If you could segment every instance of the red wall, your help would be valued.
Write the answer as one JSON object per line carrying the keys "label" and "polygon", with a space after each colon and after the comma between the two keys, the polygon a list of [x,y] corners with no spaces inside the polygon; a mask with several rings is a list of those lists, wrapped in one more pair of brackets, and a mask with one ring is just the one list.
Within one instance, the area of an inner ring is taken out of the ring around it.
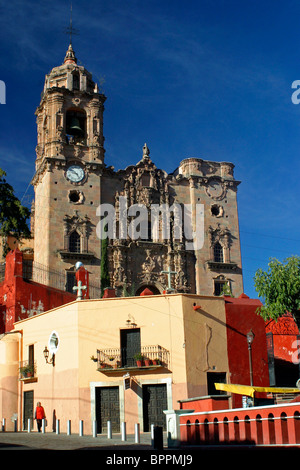
{"label": "red wall", "polygon": [[254,445],[261,444],[265,445],[274,444],[300,444],[300,408],[299,403],[290,403],[292,404],[279,405],[264,407],[258,407],[210,412],[185,414],[180,416],[180,432],[181,444],[223,444],[248,442]]}
{"label": "red wall", "polygon": [[[235,384],[239,384],[250,385],[249,353],[246,335],[252,329],[255,336],[252,345],[253,386],[269,386],[269,376],[265,326],[265,322],[260,316],[256,314],[256,310],[261,304],[260,300],[251,299],[244,294],[238,298],[225,297],[225,303],[227,330],[227,339],[228,357],[230,376],[230,383]],[[242,406],[242,396],[237,395],[233,395],[233,407],[238,407]]]}
{"label": "red wall", "polygon": [[230,407],[228,402],[229,396],[224,396],[220,395],[220,396],[202,398],[198,398],[179,401],[180,403],[180,409],[186,409],[193,410],[196,412],[200,412],[218,410],[223,410]]}
{"label": "red wall", "polygon": [[76,295],[33,282],[23,280],[23,256],[21,251],[17,249],[8,253],[6,259],[5,280],[0,285],[0,334],[7,332],[12,330],[14,322],[21,320],[67,303],[76,299]]}
{"label": "red wall", "polygon": [[266,321],[266,333],[273,333],[273,340],[274,354],[275,358],[278,358],[288,362],[294,362],[295,358],[297,358],[297,352],[298,346],[296,342],[297,340],[297,335],[299,335],[299,330],[291,314],[286,314],[277,320],[277,322],[273,320]]}

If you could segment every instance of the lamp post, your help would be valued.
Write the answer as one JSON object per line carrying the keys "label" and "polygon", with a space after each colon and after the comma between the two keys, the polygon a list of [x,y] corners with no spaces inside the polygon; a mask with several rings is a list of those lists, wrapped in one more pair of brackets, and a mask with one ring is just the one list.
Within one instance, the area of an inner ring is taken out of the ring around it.
{"label": "lamp post", "polygon": [[249,360],[250,378],[250,385],[253,386],[253,376],[252,357],[252,344],[255,336],[252,330],[252,328],[247,334],[247,339],[249,355]]}

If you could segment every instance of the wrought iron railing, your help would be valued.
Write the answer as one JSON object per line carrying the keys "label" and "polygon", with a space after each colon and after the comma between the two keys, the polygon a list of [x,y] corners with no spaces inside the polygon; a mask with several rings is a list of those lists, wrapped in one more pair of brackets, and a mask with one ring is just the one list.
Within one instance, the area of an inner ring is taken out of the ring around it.
{"label": "wrought iron railing", "polygon": [[130,354],[127,348],[112,348],[97,350],[97,365],[98,369],[135,368],[145,368],[155,366],[162,366],[168,368],[169,366],[169,351],[159,345],[155,345],[151,346],[142,346],[140,352],[135,354]]}
{"label": "wrought iron railing", "polygon": [[[27,280],[33,281],[44,285],[64,291],[67,291],[73,293],[68,282],[66,272],[64,271],[55,270],[34,261],[30,260],[23,260],[23,278]],[[101,298],[101,288],[93,283],[89,282],[89,295],[91,299]],[[1,276],[1,269],[0,274]]]}

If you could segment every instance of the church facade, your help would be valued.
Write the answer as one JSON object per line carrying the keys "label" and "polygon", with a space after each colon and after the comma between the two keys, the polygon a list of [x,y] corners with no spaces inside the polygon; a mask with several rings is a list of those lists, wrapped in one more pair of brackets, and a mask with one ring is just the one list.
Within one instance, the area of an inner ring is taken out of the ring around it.
{"label": "church facade", "polygon": [[[32,212],[32,225],[34,240],[34,264],[65,273],[65,289],[71,291],[74,284],[76,262],[81,261],[90,273],[90,284],[100,288],[101,245],[105,236],[100,222],[107,208],[114,209],[113,236],[109,230],[106,251],[102,250],[102,256],[106,256],[111,287],[115,288],[119,296],[128,293],[138,295],[147,287],[156,295],[165,291],[206,295],[220,295],[225,287],[238,297],[243,291],[243,285],[237,205],[237,188],[240,182],[234,179],[234,164],[227,162],[216,162],[195,158],[184,159],[171,175],[155,165],[147,145],[143,146],[137,163],[116,171],[105,164],[103,125],[103,114],[106,97],[100,92],[91,75],[84,67],[78,64],[71,44],[62,65],[54,68],[46,77],[40,104],[36,111],[38,140],[36,150],[36,170],[32,182],[36,194]],[[135,216],[140,223],[135,225],[135,237],[131,236],[130,230],[122,231],[122,208],[126,207],[126,227],[131,227]],[[153,207],[158,211],[155,228],[153,222]],[[189,233],[184,224],[188,220],[191,226]],[[168,214],[164,219],[163,208],[168,208]]]}

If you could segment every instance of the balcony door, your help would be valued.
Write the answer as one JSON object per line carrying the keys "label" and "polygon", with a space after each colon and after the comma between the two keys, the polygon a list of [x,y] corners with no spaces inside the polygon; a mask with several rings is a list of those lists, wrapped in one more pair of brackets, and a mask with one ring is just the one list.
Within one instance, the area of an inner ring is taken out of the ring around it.
{"label": "balcony door", "polygon": [[136,354],[141,352],[141,347],[140,328],[135,328],[133,329],[127,329],[121,330],[121,349],[122,367],[134,367],[136,364],[136,360],[134,357]]}

